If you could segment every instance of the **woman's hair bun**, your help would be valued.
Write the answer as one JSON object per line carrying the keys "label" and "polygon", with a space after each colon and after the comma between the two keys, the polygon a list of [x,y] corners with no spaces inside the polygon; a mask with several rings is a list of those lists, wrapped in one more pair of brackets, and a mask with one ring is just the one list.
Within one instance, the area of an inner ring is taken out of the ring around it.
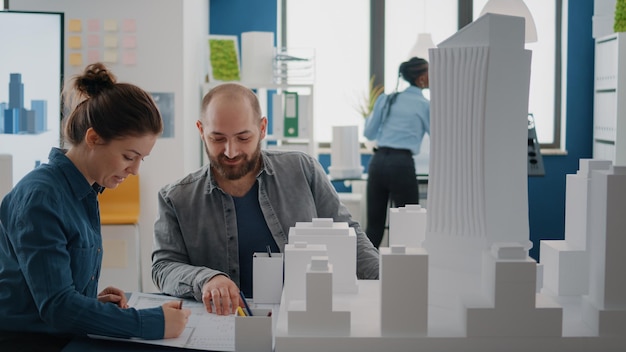
{"label": "woman's hair bun", "polygon": [[76,78],[75,88],[80,92],[90,97],[96,96],[101,92],[114,86],[116,82],[116,77],[101,63],[95,63],[87,66],[83,74]]}

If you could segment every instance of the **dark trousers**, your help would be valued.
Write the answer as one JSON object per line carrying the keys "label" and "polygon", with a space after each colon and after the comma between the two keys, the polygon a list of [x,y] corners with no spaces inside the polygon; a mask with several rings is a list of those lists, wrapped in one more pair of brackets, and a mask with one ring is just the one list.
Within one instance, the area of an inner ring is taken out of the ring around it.
{"label": "dark trousers", "polygon": [[367,235],[375,247],[379,247],[383,237],[387,219],[388,205],[390,199],[393,207],[403,207],[407,204],[419,204],[419,193],[413,157],[409,150],[387,148],[383,147],[376,150],[370,161],[368,168],[367,195]]}

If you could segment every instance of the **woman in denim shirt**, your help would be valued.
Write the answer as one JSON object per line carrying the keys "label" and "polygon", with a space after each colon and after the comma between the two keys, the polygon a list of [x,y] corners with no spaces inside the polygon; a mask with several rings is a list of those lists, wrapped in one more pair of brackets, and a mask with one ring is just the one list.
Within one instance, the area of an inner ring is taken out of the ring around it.
{"label": "woman in denim shirt", "polygon": [[147,339],[159,339],[179,336],[185,327],[190,311],[177,309],[178,302],[169,302],[158,308],[139,310],[128,307],[124,292],[114,287],[109,287],[97,294],[97,283],[101,271],[102,251],[101,229],[97,196],[104,188],[115,188],[130,174],[137,174],[142,159],[149,154],[163,129],[161,117],[150,95],[135,85],[116,82],[115,77],[100,63],[88,66],[83,74],[73,81],[73,90],[65,94],[67,105],[72,110],[65,123],[65,139],[72,146],[66,150],[52,148],[48,164],[43,164],[25,176],[1,202],[0,213],[0,350],[52,351],[61,349],[75,335],[93,334],[120,337],[139,337]]}

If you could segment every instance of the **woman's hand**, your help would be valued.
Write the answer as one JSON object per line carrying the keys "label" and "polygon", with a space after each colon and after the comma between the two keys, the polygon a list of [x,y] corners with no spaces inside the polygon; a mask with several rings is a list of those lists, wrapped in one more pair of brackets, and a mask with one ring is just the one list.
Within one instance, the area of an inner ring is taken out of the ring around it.
{"label": "woman's hand", "polygon": [[165,325],[164,338],[174,338],[179,336],[183,332],[186,325],[188,321],[188,317],[191,315],[191,310],[182,308],[180,307],[182,306],[181,301],[171,301],[162,305],[163,313],[164,313]]}
{"label": "woman's hand", "polygon": [[99,293],[97,297],[98,301],[105,303],[113,303],[117,304],[121,308],[128,308],[127,300],[125,293],[121,290],[115,287],[109,286]]}

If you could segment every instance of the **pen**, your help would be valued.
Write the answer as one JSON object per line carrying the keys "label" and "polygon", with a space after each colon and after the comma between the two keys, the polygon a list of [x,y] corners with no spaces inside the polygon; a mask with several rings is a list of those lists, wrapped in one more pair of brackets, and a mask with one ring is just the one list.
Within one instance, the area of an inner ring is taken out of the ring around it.
{"label": "pen", "polygon": [[252,312],[247,302],[244,294],[243,291],[240,291],[240,296],[245,306],[245,308],[248,314],[248,316],[253,316]]}
{"label": "pen", "polygon": [[243,317],[247,316],[246,315],[242,309],[240,308],[242,307],[237,307],[237,315]]}
{"label": "pen", "polygon": [[180,300],[179,303],[178,309],[182,309],[183,305],[183,300]]}
{"label": "pen", "polygon": [[268,253],[268,257],[272,257],[270,245],[266,245],[267,253]]}

